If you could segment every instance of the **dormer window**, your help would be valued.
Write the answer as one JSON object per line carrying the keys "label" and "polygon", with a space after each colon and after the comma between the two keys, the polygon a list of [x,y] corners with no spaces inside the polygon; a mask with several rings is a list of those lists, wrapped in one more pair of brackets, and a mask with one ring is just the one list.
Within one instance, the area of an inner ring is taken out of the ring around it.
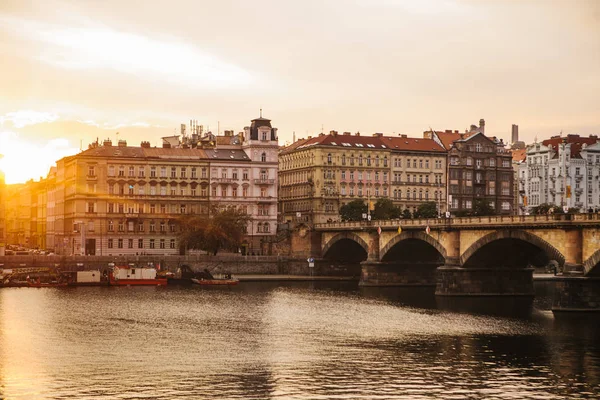
{"label": "dormer window", "polygon": [[266,141],[268,140],[267,137],[267,133],[268,132],[264,131],[262,133],[262,141]]}

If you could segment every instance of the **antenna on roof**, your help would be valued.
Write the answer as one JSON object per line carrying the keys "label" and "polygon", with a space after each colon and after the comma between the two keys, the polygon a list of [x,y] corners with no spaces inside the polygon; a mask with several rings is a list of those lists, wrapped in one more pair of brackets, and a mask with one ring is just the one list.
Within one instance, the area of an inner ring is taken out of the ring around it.
{"label": "antenna on roof", "polygon": [[295,131],[293,131],[293,142],[291,143],[295,143],[296,139]]}

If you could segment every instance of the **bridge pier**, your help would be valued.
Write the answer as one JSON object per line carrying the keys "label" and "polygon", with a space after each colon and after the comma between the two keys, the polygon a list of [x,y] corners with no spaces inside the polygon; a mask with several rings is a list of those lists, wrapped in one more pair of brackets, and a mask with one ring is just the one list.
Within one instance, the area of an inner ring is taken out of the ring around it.
{"label": "bridge pier", "polygon": [[557,278],[554,294],[552,309],[553,312],[590,312],[588,311],[600,312],[600,278],[592,278],[577,276],[570,277],[565,275],[564,277]]}
{"label": "bridge pier", "polygon": [[370,261],[368,260],[361,263],[361,278],[359,284],[361,286],[436,286],[436,270],[439,265],[438,263],[408,263],[388,262]]}
{"label": "bridge pier", "polygon": [[446,264],[445,266],[438,268],[437,274],[436,295],[441,296],[534,296],[533,281],[533,268],[518,269],[500,268],[465,268]]}

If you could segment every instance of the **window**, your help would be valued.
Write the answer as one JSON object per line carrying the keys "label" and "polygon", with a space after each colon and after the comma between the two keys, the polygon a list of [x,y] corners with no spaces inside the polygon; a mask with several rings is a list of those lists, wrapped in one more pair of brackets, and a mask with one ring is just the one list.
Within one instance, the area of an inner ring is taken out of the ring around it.
{"label": "window", "polygon": [[144,167],[139,167],[138,173],[141,178],[145,177],[145,171]]}
{"label": "window", "polygon": [[118,231],[120,232],[124,232],[124,223],[123,221],[119,221],[118,226]]}
{"label": "window", "polygon": [[160,224],[160,232],[166,232],[166,225],[164,221],[161,221]]}
{"label": "window", "polygon": [[118,176],[120,177],[124,177],[125,175],[124,166],[119,166]]}
{"label": "window", "polygon": [[482,152],[482,147],[481,143],[476,143],[475,147],[475,151],[478,152]]}
{"label": "window", "polygon": [[464,203],[464,207],[467,209],[471,209],[472,207],[472,201],[470,200],[465,200]]}
{"label": "window", "polygon": [[120,238],[118,240],[118,248],[121,249],[123,248],[123,240],[124,239]]}
{"label": "window", "polygon": [[327,158],[327,163],[330,164],[332,163],[332,157],[331,153],[328,153]]}
{"label": "window", "polygon": [[156,232],[156,225],[154,221],[150,222],[150,232]]}
{"label": "window", "polygon": [[166,178],[167,176],[166,167],[161,167],[160,170],[160,177],[162,178]]}
{"label": "window", "polygon": [[150,243],[149,247],[150,249],[154,249],[155,247],[155,239],[150,239],[149,243]]}
{"label": "window", "polygon": [[261,155],[261,162],[266,162],[267,160],[266,154],[264,151]]}
{"label": "window", "polygon": [[113,240],[114,239],[110,238],[108,240],[108,248],[113,248]]}
{"label": "window", "polygon": [[170,249],[175,249],[175,239],[170,239]]}
{"label": "window", "polygon": [[128,170],[128,176],[130,177],[134,177],[135,175],[135,168],[134,166],[130,166]]}
{"label": "window", "polygon": [[128,239],[128,248],[132,249],[134,247],[134,243],[133,239]]}
{"label": "window", "polygon": [[143,248],[144,246],[143,239],[141,238],[139,239],[138,240],[138,248]]}
{"label": "window", "polygon": [[244,186],[242,190],[242,195],[245,199],[248,195],[248,187]]}
{"label": "window", "polygon": [[490,158],[489,163],[490,167],[495,167],[496,162],[495,158]]}
{"label": "window", "polygon": [[155,178],[157,177],[156,168],[157,167],[153,166],[150,169],[150,177],[154,177]]}
{"label": "window", "polygon": [[88,176],[90,177],[94,177],[95,175],[95,167],[93,166],[89,166],[88,169]]}
{"label": "window", "polygon": [[507,168],[511,167],[510,166],[510,160],[506,160],[506,159],[502,161],[502,167]]}
{"label": "window", "polygon": [[138,231],[140,232],[144,232],[144,222],[142,221],[140,221],[138,225]]}
{"label": "window", "polygon": [[510,202],[504,201],[501,206],[504,211],[510,210]]}
{"label": "window", "polygon": [[267,141],[267,133],[268,132],[264,131],[261,133],[262,141]]}
{"label": "window", "polygon": [[180,173],[180,177],[182,178],[186,178],[187,173],[187,169],[184,167],[182,167]]}
{"label": "window", "polygon": [[133,221],[129,221],[128,224],[128,230],[129,232],[133,232],[134,230],[134,223]]}
{"label": "window", "polygon": [[159,245],[160,249],[165,249],[165,239],[160,239]]}
{"label": "window", "polygon": [[96,203],[92,202],[88,202],[87,205],[87,211],[88,213],[92,213],[96,212]]}

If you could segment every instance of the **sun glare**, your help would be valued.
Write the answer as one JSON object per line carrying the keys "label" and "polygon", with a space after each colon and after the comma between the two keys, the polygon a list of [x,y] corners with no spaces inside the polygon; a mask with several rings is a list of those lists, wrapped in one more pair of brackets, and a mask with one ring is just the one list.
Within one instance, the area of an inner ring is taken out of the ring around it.
{"label": "sun glare", "polygon": [[41,177],[46,177],[50,168],[60,158],[77,153],[78,149],[70,146],[68,140],[60,138],[51,140],[46,142],[31,142],[20,138],[16,133],[10,132],[0,132],[0,152],[3,156],[0,160],[0,168],[5,174],[7,184],[22,183],[30,179],[38,180]]}

